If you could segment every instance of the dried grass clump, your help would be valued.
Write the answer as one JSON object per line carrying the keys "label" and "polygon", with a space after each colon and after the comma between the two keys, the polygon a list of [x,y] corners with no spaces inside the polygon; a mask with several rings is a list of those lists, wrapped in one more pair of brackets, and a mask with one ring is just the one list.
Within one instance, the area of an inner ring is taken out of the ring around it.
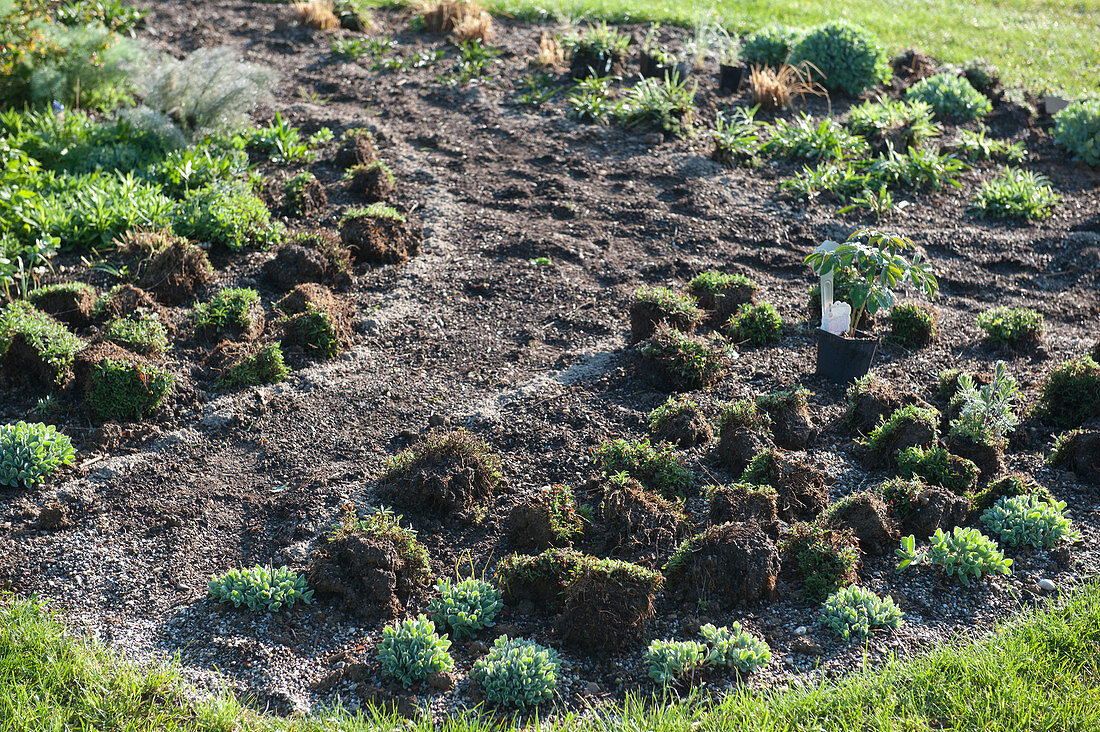
{"label": "dried grass clump", "polygon": [[544,31],[540,37],[538,53],[532,63],[535,67],[550,69],[560,69],[564,67],[565,51],[560,39],[552,34]]}
{"label": "dried grass clump", "polygon": [[471,0],[441,0],[437,2],[424,2],[420,4],[419,9],[425,30],[431,32],[451,32],[453,40],[457,43],[475,40],[487,42],[493,33],[493,23],[491,15],[478,3]]}
{"label": "dried grass clump", "polygon": [[297,2],[292,5],[295,17],[300,24],[325,31],[334,30],[340,27],[340,21],[335,12],[334,3],[330,0],[309,0],[305,2]]}
{"label": "dried grass clump", "polygon": [[788,108],[795,97],[803,101],[807,94],[828,97],[827,91],[819,84],[814,81],[811,72],[812,64],[805,63],[799,66],[781,65],[777,68],[754,65],[750,68],[749,80],[754,100],[764,111]]}

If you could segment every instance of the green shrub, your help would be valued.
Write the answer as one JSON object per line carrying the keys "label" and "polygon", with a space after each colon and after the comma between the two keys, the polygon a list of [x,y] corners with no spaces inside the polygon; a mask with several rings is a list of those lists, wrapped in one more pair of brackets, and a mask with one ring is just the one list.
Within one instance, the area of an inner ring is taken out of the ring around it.
{"label": "green shrub", "polygon": [[993,381],[989,384],[978,388],[969,374],[963,373],[958,376],[956,392],[951,400],[952,411],[958,415],[950,422],[950,434],[1003,450],[1007,445],[1007,436],[1019,422],[1014,410],[1020,393],[1016,380],[1007,372],[1007,366],[1002,360],[996,363]]}
{"label": "green shrub", "polygon": [[976,319],[977,324],[992,342],[1006,344],[1017,347],[1029,343],[1034,343],[1040,340],[1045,329],[1044,315],[1031,308],[1001,306],[979,313]]}
{"label": "green shrub", "polygon": [[450,627],[453,638],[458,639],[474,636],[477,631],[494,625],[493,621],[503,606],[500,591],[493,585],[473,577],[452,583],[449,579],[440,579],[436,587],[439,596],[430,601],[427,607],[427,614],[441,627]]}
{"label": "green shrub", "polygon": [[706,663],[710,666],[735,670],[741,674],[752,673],[766,666],[771,657],[770,648],[766,642],[758,639],[742,629],[739,623],[735,622],[728,627],[717,627],[712,624],[703,625],[700,631],[707,648]]}
{"label": "green shrub", "polygon": [[522,708],[533,707],[552,699],[560,679],[561,659],[555,651],[528,640],[512,639],[505,635],[497,638],[487,655],[475,662],[470,674],[472,679],[477,682],[485,696],[490,702],[504,706]]}
{"label": "green shrub", "polygon": [[941,130],[933,121],[933,109],[927,104],[920,101],[894,100],[886,97],[873,101],[869,100],[858,106],[852,107],[848,114],[847,127],[854,133],[874,142],[886,143],[903,152],[924,142],[940,135]]}
{"label": "green shrub", "polygon": [[798,29],[782,25],[771,25],[760,29],[747,37],[743,45],[741,54],[743,59],[750,65],[767,66],[777,68],[786,62],[793,48],[798,42],[802,34]]}
{"label": "green shrub", "polygon": [[889,82],[891,74],[888,55],[869,32],[862,28],[843,21],[837,21],[810,30],[792,49],[788,63],[794,66],[807,62],[817,68],[813,76],[830,90],[841,90],[851,96],[856,96],[877,84]]}
{"label": "green shrub", "polygon": [[604,442],[592,452],[598,468],[608,477],[624,472],[650,489],[668,497],[681,496],[692,486],[693,477],[679,453],[669,443],[658,443],[655,447],[646,439],[636,441],[616,440]]}
{"label": "green shrub", "polygon": [[20,422],[0,426],[0,485],[12,487],[30,487],[41,482],[63,465],[72,465],[75,455],[70,439],[53,426],[40,423]]}
{"label": "green shrub", "polygon": [[662,79],[645,78],[624,93],[623,99],[614,107],[613,114],[620,125],[630,128],[642,126],[655,128],[674,136],[681,136],[690,132],[694,117],[694,102],[696,83],[690,85],[687,79],[681,80],[673,76]]}
{"label": "green shrub", "polygon": [[273,244],[281,233],[281,224],[271,222],[270,213],[263,201],[254,194],[246,184],[237,181],[227,182],[219,181],[188,192],[187,196],[174,207],[172,214],[172,229],[178,235],[192,240],[225,246],[232,250],[239,250],[249,245],[266,246]]}
{"label": "green shrub", "polygon": [[1066,361],[1052,371],[1043,385],[1040,397],[1040,403],[1043,416],[1054,425],[1061,428],[1073,428],[1100,416],[1100,364],[1088,357]]}
{"label": "green shrub", "polygon": [[451,641],[437,634],[435,626],[427,617],[421,615],[414,619],[407,619],[396,625],[390,625],[383,629],[383,637],[378,647],[378,657],[384,675],[398,680],[407,688],[435,673],[450,671],[454,664],[449,652]]}
{"label": "green shrub", "polygon": [[661,322],[656,329],[651,339],[640,345],[639,352],[663,373],[668,388],[675,390],[689,390],[703,388],[713,385],[726,368],[726,354],[724,348],[715,342],[699,336],[687,335]]}
{"label": "green shrub", "polygon": [[960,172],[970,169],[968,165],[951,154],[943,154],[929,147],[912,147],[904,154],[892,149],[888,150],[866,168],[866,173],[870,180],[889,187],[930,188],[941,190],[945,184],[958,188],[962,186],[957,177]]}
{"label": "green shrub", "polygon": [[948,576],[956,576],[964,585],[969,585],[971,580],[994,574],[1008,575],[1011,571],[1012,559],[1005,558],[996,543],[974,528],[955,527],[951,533],[946,533],[940,528],[930,539],[930,546],[918,552],[915,548],[915,538],[911,536],[903,538],[901,547],[896,553],[900,560],[899,571],[916,564],[925,563],[940,566]]}
{"label": "green shrub", "polygon": [[1060,200],[1060,196],[1056,194],[1045,176],[1029,171],[1010,168],[1005,168],[1003,172],[995,178],[984,183],[976,194],[970,207],[979,217],[1003,219],[1010,218],[1020,218],[1031,221],[1049,217]]}
{"label": "green shrub", "polygon": [[603,123],[609,114],[613,113],[615,106],[612,101],[610,87],[610,79],[606,77],[592,76],[578,82],[567,98],[570,116],[582,122]]}
{"label": "green shrub", "polygon": [[769,415],[760,411],[755,400],[741,399],[724,405],[718,421],[719,428],[722,432],[743,429],[770,434],[771,419]]}
{"label": "green shrub", "polygon": [[707,647],[701,643],[693,641],[655,640],[649,644],[645,654],[645,660],[650,678],[663,685],[677,682],[702,669],[707,662]]}
{"label": "green shrub", "polygon": [[739,306],[737,313],[732,316],[727,325],[730,336],[735,342],[747,342],[757,345],[761,345],[778,341],[782,332],[783,320],[772,304],[764,302],[759,304],[745,303]]}
{"label": "green shrub", "polygon": [[992,110],[992,105],[989,99],[974,88],[966,78],[948,73],[942,73],[920,80],[909,88],[906,94],[907,100],[923,102],[929,105],[938,118],[965,122],[976,120],[989,114]]}
{"label": "green shrub", "polygon": [[901,451],[896,458],[902,477],[909,478],[915,476],[921,478],[930,484],[940,486],[960,495],[969,495],[976,486],[980,471],[973,461],[953,455],[940,446],[925,448],[916,445]]}
{"label": "green shrub", "polygon": [[104,421],[132,421],[142,419],[156,408],[173,387],[176,378],[169,371],[153,366],[108,359],[96,364],[92,372],[85,400],[93,416]]}
{"label": "green shrub", "polygon": [[133,78],[144,57],[140,46],[100,25],[82,25],[71,27],[52,25],[46,30],[56,51],[34,68],[29,77],[30,100],[36,105],[45,106],[56,100],[68,107],[79,107],[95,110],[109,110],[132,101]]}
{"label": "green shrub", "polygon": [[223,372],[218,381],[225,386],[236,387],[278,383],[285,380],[290,370],[286,367],[280,343],[276,342],[265,346],[253,354],[249,355]]}
{"label": "green shrub", "polygon": [[616,63],[622,60],[626,53],[631,40],[629,36],[620,33],[614,28],[605,23],[590,27],[582,34],[563,39],[563,47],[572,54],[573,62],[572,74],[576,78],[583,78],[591,76],[604,77],[611,73]]}
{"label": "green shrub", "polygon": [[306,210],[307,202],[307,193],[311,187],[318,183],[317,179],[310,171],[302,171],[285,181],[283,187],[286,208],[293,212],[300,213]]}
{"label": "green shrub", "polygon": [[846,641],[852,637],[867,638],[873,629],[897,629],[902,623],[902,613],[890,596],[880,598],[868,589],[854,585],[838,589],[825,600],[820,617],[821,624]]}
{"label": "green shrub", "polygon": [[827,116],[815,124],[809,114],[803,113],[791,122],[781,119],[776,120],[772,127],[770,138],[762,147],[762,151],[768,154],[780,156],[793,160],[814,162],[825,160],[838,160],[848,158],[865,156],[869,151],[866,141],[861,137],[851,133],[832,118]]}
{"label": "green shrub", "polygon": [[711,158],[725,166],[734,167],[738,166],[757,167],[762,163],[759,156],[762,144],[759,128],[754,119],[756,108],[749,109],[739,107],[727,112],[717,112],[715,122],[715,127],[710,136],[715,146]]}
{"label": "green shrub", "polygon": [[219,291],[209,302],[196,304],[192,312],[196,329],[216,335],[229,330],[250,331],[260,302],[259,292],[250,288],[231,288]]}
{"label": "green shrub", "polygon": [[936,320],[934,312],[930,309],[915,303],[903,303],[893,307],[888,317],[891,328],[891,336],[894,341],[905,347],[912,348],[919,348],[930,344],[935,337],[936,331]]}
{"label": "green shrub", "polygon": [[1080,534],[1072,530],[1071,522],[1064,514],[1066,503],[1042,500],[1033,494],[1011,497],[1003,497],[981,514],[981,521],[1000,541],[1011,547],[1028,546],[1039,548],[1049,548],[1064,540],[1072,541],[1080,538]]}
{"label": "green shrub", "polygon": [[133,352],[143,355],[163,354],[169,346],[167,329],[155,313],[138,311],[134,317],[116,318],[107,323],[104,332],[104,339],[117,344]]}
{"label": "green shrub", "polygon": [[394,547],[400,556],[409,575],[418,581],[430,577],[431,571],[429,554],[417,538],[417,533],[414,529],[402,527],[400,523],[403,517],[387,507],[376,508],[364,518],[360,518],[354,508],[347,506],[332,536],[334,540],[357,534],[378,538]]}
{"label": "green shrub", "polygon": [[988,129],[984,127],[977,132],[964,129],[959,129],[959,140],[953,147],[966,159],[973,161],[983,161],[994,160],[1006,163],[1021,163],[1027,158],[1027,151],[1022,142],[1009,142],[987,137]]}
{"label": "green shrub", "polygon": [[1100,99],[1093,98],[1076,101],[1054,115],[1053,137],[1056,142],[1079,159],[1091,166],[1100,166]]}
{"label": "green shrub", "polygon": [[0,312],[0,357],[5,356],[14,339],[18,337],[32,349],[51,372],[56,382],[60,383],[71,369],[76,353],[84,346],[84,342],[55,320],[26,302],[17,300],[10,303]]}
{"label": "green shrub", "polygon": [[855,581],[859,560],[859,550],[851,532],[824,528],[804,523],[795,525],[781,547],[782,551],[791,558],[796,572],[803,581],[805,598],[816,601],[823,601],[835,588]]}
{"label": "green shrub", "polygon": [[685,331],[693,330],[704,319],[704,312],[699,308],[695,296],[676,292],[667,288],[642,286],[633,295],[634,302],[645,307],[656,314],[662,322],[667,322],[678,330]]}
{"label": "green shrub", "polygon": [[938,438],[939,433],[940,413],[932,407],[923,408],[916,404],[910,404],[897,409],[886,419],[872,430],[867,438],[863,443],[868,449],[874,452],[883,452],[892,446],[901,433],[915,425],[922,425],[926,427],[932,441]]}
{"label": "green shrub", "polygon": [[285,567],[274,569],[269,566],[256,566],[245,570],[234,569],[220,576],[213,576],[208,584],[209,595],[217,602],[229,603],[238,608],[242,605],[253,611],[261,610],[269,612],[276,612],[283,608],[289,609],[299,602],[306,604],[312,604],[313,591],[307,587],[305,578]]}

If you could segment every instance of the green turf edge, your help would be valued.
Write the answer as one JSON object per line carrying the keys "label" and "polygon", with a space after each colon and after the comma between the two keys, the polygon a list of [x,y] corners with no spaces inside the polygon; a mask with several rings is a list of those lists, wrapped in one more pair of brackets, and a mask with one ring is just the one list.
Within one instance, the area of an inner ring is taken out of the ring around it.
{"label": "green turf edge", "polygon": [[[735,692],[713,703],[699,696],[663,704],[636,697],[583,718],[567,717],[539,725],[545,730],[621,731],[772,730],[1100,730],[1100,585],[1092,582],[1039,610],[1027,612],[978,639],[957,637],[913,658],[890,661],[879,669],[866,668],[840,680],[766,693]],[[37,731],[77,729],[146,730],[263,730],[305,732],[405,729],[401,721],[377,712],[352,715],[338,709],[310,716],[284,718],[252,712],[227,693],[211,696],[189,690],[177,662],[141,668],[118,659],[96,642],[67,632],[59,616],[38,602],[7,595],[0,598],[0,729]],[[512,727],[487,717],[468,714],[434,722],[422,721],[406,729],[480,732]]]}
{"label": "green turf edge", "polygon": [[[869,28],[891,54],[914,47],[947,63],[961,64],[979,57],[998,65],[1006,82],[1040,94],[1054,92],[1074,96],[1100,89],[1100,0],[972,0],[964,4],[951,0],[769,0],[721,0],[711,3],[695,0],[483,0],[493,13],[532,21],[605,19],[611,22],[654,22],[672,25],[692,26],[701,14],[712,12],[721,23],[743,34],[774,23],[806,27],[842,18]],[[396,0],[375,0],[372,5],[390,7],[406,4]]]}

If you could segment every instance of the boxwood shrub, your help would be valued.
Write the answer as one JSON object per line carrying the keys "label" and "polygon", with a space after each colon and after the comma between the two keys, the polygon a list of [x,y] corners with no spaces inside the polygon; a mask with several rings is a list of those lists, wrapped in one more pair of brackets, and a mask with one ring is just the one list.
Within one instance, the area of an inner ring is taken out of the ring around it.
{"label": "boxwood shrub", "polygon": [[877,84],[888,82],[891,76],[888,54],[867,30],[844,21],[837,21],[810,30],[791,51],[789,63],[795,66],[807,61],[817,69],[814,75],[826,88],[856,96]]}

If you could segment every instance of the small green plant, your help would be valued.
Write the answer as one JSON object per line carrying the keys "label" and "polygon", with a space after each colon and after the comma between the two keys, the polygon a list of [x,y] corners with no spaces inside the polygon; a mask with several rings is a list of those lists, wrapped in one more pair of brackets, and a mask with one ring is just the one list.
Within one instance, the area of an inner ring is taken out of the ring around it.
{"label": "small green plant", "polygon": [[811,65],[815,79],[820,81],[827,89],[843,91],[851,96],[856,96],[875,85],[888,82],[891,74],[888,55],[869,32],[862,28],[843,21],[837,21],[810,30],[792,49],[787,63],[794,66],[806,63]]}
{"label": "small green plant", "polygon": [[341,222],[344,223],[358,219],[373,218],[377,218],[389,220],[398,223],[406,223],[406,217],[396,209],[383,203],[377,202],[365,207],[361,207],[350,209],[342,215]]}
{"label": "small green plant", "polygon": [[995,574],[1010,575],[1013,560],[1005,557],[995,542],[975,528],[955,527],[951,533],[946,533],[940,528],[930,539],[930,544],[927,548],[917,551],[914,536],[904,537],[896,554],[900,560],[898,570],[902,571],[910,566],[925,563],[941,567],[948,576],[955,576],[965,585],[984,576]]}
{"label": "small green plant", "polygon": [[766,302],[760,303],[743,303],[727,323],[727,328],[732,339],[736,342],[747,342],[756,345],[762,345],[778,341],[782,332],[783,320],[773,305]]}
{"label": "small green plant", "polygon": [[453,638],[457,639],[473,637],[477,631],[494,625],[493,621],[503,606],[500,591],[492,585],[479,579],[471,577],[458,582],[453,582],[448,579],[440,579],[436,587],[439,596],[430,601],[427,607],[427,614],[441,627],[449,627]]}
{"label": "small green plant", "polygon": [[175,376],[168,371],[158,367],[108,359],[95,364],[85,397],[86,402],[93,415],[99,419],[124,422],[142,419],[156,408],[171,390],[175,382]]}
{"label": "small green plant", "polygon": [[186,198],[176,204],[172,212],[172,229],[177,235],[196,241],[222,245],[232,250],[238,250],[250,245],[264,246],[273,243],[281,230],[281,225],[272,222],[266,204],[251,191],[247,184],[238,181],[224,182],[220,181],[189,191]]}
{"label": "small green plant", "polygon": [[897,409],[870,432],[867,439],[863,441],[863,445],[873,452],[882,452],[893,446],[900,435],[911,432],[915,426],[923,427],[930,440],[938,439],[939,432],[940,414],[934,407],[923,408],[916,404],[910,404]]}
{"label": "small green plant", "polygon": [[698,409],[698,403],[686,397],[669,396],[666,401],[651,411],[646,419],[651,432],[656,431],[675,417]]}
{"label": "small green plant", "polygon": [[617,439],[603,443],[593,451],[594,460],[598,468],[608,477],[624,473],[637,480],[649,489],[654,490],[668,497],[682,496],[692,483],[694,477],[683,462],[683,458],[668,443],[658,443],[655,447],[646,439],[635,441]]}
{"label": "small green plant", "polygon": [[517,638],[512,640],[505,634],[497,639],[487,655],[475,662],[470,674],[472,679],[478,683],[487,699],[495,704],[523,709],[536,706],[552,699],[560,679],[561,659],[555,651],[531,641]]}
{"label": "small green plant", "polygon": [[707,648],[704,644],[694,641],[653,640],[645,652],[645,660],[650,678],[660,684],[665,685],[683,680],[706,665],[707,657]]}
{"label": "small green plant", "polygon": [[771,657],[770,648],[766,642],[758,639],[742,629],[739,623],[734,622],[729,627],[717,627],[711,623],[701,627],[700,634],[707,648],[706,659],[707,665],[722,668],[732,669],[742,674],[752,673],[766,666]]}
{"label": "small green plant", "polygon": [[724,405],[718,423],[720,430],[724,432],[742,429],[766,433],[770,432],[771,419],[769,415],[759,410],[756,400],[742,399]]}
{"label": "small green plant", "polygon": [[231,288],[219,291],[209,302],[196,304],[192,312],[192,316],[197,329],[215,335],[231,330],[248,331],[251,327],[260,302],[259,292],[250,288]]}
{"label": "small green plant", "polygon": [[883,308],[892,308],[895,302],[893,289],[903,282],[909,281],[931,298],[938,291],[938,282],[917,254],[911,262],[902,253],[913,248],[913,242],[907,238],[868,229],[861,229],[850,235],[847,241],[831,251],[816,251],[806,257],[806,261],[819,276],[838,270],[847,270],[853,280],[849,292],[853,314],[849,336],[853,336],[865,312],[872,316]]}
{"label": "small green plant", "polygon": [[84,345],[83,340],[73,334],[59,322],[24,301],[17,300],[8,304],[0,313],[0,357],[5,357],[14,339],[19,338],[34,351],[59,384],[71,368],[76,354]]}
{"label": "small green plant", "polygon": [[1018,347],[1038,342],[1041,338],[1045,328],[1043,315],[1034,309],[1003,306],[980,312],[976,319],[977,324],[992,342]]}
{"label": "small green plant", "polygon": [[910,87],[906,94],[907,100],[924,102],[929,105],[940,119],[968,122],[984,117],[992,111],[992,104],[988,98],[975,89],[965,77],[947,73],[942,73],[921,80]]}
{"label": "small green plant", "polygon": [[882,219],[894,209],[894,198],[887,188],[886,183],[881,183],[877,191],[866,188],[859,194],[852,197],[849,204],[838,209],[838,215],[858,210],[864,211],[873,216],[877,221]]}
{"label": "small green plant", "polygon": [[169,346],[167,329],[155,313],[138,311],[134,317],[116,318],[107,324],[104,331],[104,339],[117,344],[133,352],[143,355],[152,355],[163,354]]}
{"label": "small green plant", "polygon": [[869,150],[866,141],[861,137],[850,132],[830,117],[826,116],[816,125],[808,114],[804,113],[791,122],[779,118],[772,127],[769,141],[762,146],[763,152],[793,160],[813,162],[827,160],[838,160],[853,157],[863,157]]}
{"label": "small green plant", "polygon": [[274,119],[268,126],[251,131],[246,147],[249,151],[263,156],[272,163],[283,164],[308,160],[312,155],[308,144],[300,140],[300,129],[285,122],[277,110]]}
{"label": "small green plant", "polygon": [[694,101],[697,85],[667,74],[664,79],[646,78],[627,91],[613,110],[615,118],[622,126],[630,128],[642,126],[653,127],[675,137],[690,134],[694,117]]}
{"label": "small green plant", "polygon": [[643,286],[636,290],[633,297],[636,306],[643,306],[648,311],[656,316],[655,320],[666,321],[678,330],[691,331],[702,322],[704,315],[695,298],[691,295],[677,292],[667,288]]}
{"label": "small green plant", "polygon": [[598,76],[591,76],[580,81],[567,99],[571,116],[581,121],[596,123],[603,123],[614,108],[611,98],[609,78]]}
{"label": "small green plant", "polygon": [[1003,497],[981,515],[981,521],[1001,542],[1011,547],[1028,546],[1036,548],[1051,548],[1061,541],[1074,541],[1080,539],[1080,534],[1072,529],[1071,522],[1064,514],[1066,502],[1043,500],[1034,495],[1021,495],[1013,497]]}
{"label": "small green plant", "polygon": [[822,601],[837,587],[851,583],[856,580],[856,571],[859,565],[859,551],[855,540],[850,532],[830,529],[804,523],[795,525],[780,549],[792,559],[794,566],[804,585],[804,595],[811,600]]}
{"label": "small green plant", "polygon": [[330,51],[336,56],[342,59],[355,61],[372,51],[372,46],[366,38],[348,38],[346,39],[336,39],[330,45]]}
{"label": "small green plant", "polygon": [[455,666],[449,652],[451,641],[437,634],[434,623],[423,615],[413,619],[407,619],[395,625],[390,625],[383,629],[383,636],[378,648],[378,657],[384,675],[396,679],[407,688],[435,673],[450,671]]}
{"label": "small green plant", "polygon": [[316,177],[309,171],[302,171],[287,180],[284,184],[285,204],[290,211],[297,212],[303,212],[307,204],[307,196],[310,188],[315,186],[319,183]]}
{"label": "small green plant", "polygon": [[572,54],[573,64],[573,76],[578,79],[593,76],[604,77],[611,73],[616,63],[624,57],[630,43],[630,37],[620,33],[605,22],[588,28],[583,34],[565,38],[563,42],[564,48]]}
{"label": "small green plant", "polygon": [[328,359],[336,358],[344,346],[339,330],[330,313],[326,310],[309,305],[306,311],[283,319],[281,323],[285,329],[287,340],[300,345],[310,354]]}
{"label": "small green plant", "polygon": [[63,465],[72,465],[75,455],[70,439],[50,424],[20,422],[0,426],[0,485],[12,487],[29,487],[42,482]]}
{"label": "small green plant", "polygon": [[978,388],[970,374],[963,373],[958,376],[956,393],[951,400],[951,408],[957,415],[950,423],[950,434],[968,439],[974,442],[1001,449],[1007,447],[1007,436],[1019,421],[1015,413],[1015,409],[1019,394],[1018,384],[1008,371],[1005,362],[997,361],[994,377],[991,383]]}
{"label": "small green plant", "polygon": [[711,136],[714,145],[713,160],[729,167],[757,167],[761,164],[760,155],[763,142],[759,131],[760,126],[753,120],[760,105],[751,108],[737,107],[728,112],[718,112],[716,116],[715,128]]}
{"label": "small green plant", "polygon": [[1100,364],[1088,357],[1066,361],[1054,369],[1043,384],[1040,400],[1042,414],[1050,422],[1060,428],[1075,428],[1089,420],[1100,417]]}
{"label": "small green plant", "polygon": [[1100,166],[1100,99],[1090,98],[1074,102],[1054,115],[1053,137],[1056,142],[1079,159],[1091,166]]}
{"label": "small green plant", "polygon": [[868,589],[855,585],[838,589],[825,600],[820,617],[821,624],[845,641],[853,637],[866,638],[876,629],[897,629],[902,624],[902,613],[891,597],[880,598]]}
{"label": "small green plant", "polygon": [[883,183],[890,187],[902,186],[914,189],[927,188],[941,190],[945,184],[957,188],[962,187],[957,175],[971,167],[952,154],[943,154],[930,147],[912,147],[905,153],[900,153],[890,147],[886,152],[865,168],[865,174],[869,179]]}
{"label": "small green plant", "polygon": [[249,569],[234,569],[219,576],[213,576],[208,584],[209,595],[217,602],[229,603],[238,608],[243,605],[253,611],[276,612],[284,608],[289,609],[297,603],[312,604],[313,591],[307,587],[305,578],[285,567],[274,569],[269,566],[256,566]]}
{"label": "small green plant", "polygon": [[517,101],[522,106],[536,107],[549,101],[559,94],[564,88],[557,83],[554,75],[544,72],[536,72],[526,79],[526,90],[518,96]]}
{"label": "small green plant", "polygon": [[1030,221],[1049,217],[1060,200],[1060,196],[1054,191],[1046,177],[1034,172],[1006,167],[1001,174],[983,184],[972,201],[970,208],[981,218],[1020,218]]}
{"label": "small green plant", "polygon": [[265,346],[253,354],[249,355],[223,372],[219,379],[220,384],[231,387],[237,387],[277,383],[285,380],[289,374],[289,370],[285,364],[280,343],[276,342]]}
{"label": "small green plant", "polygon": [[976,486],[980,471],[973,461],[953,455],[941,446],[924,447],[914,446],[901,451],[897,457],[899,472],[905,478],[916,476],[931,484],[940,486],[960,495],[969,495]]}
{"label": "small green plant", "polygon": [[662,322],[657,327],[651,339],[640,345],[639,353],[663,371],[672,390],[692,390],[712,386],[726,369],[727,355],[723,344],[698,336],[685,334]]}
{"label": "small green plant", "polygon": [[581,512],[582,507],[578,507],[572,488],[567,485],[555,484],[550,488],[548,504],[551,531],[557,541],[566,541],[582,533],[586,519]]}
{"label": "small green plant", "polygon": [[934,339],[936,331],[936,319],[934,313],[928,308],[915,303],[905,303],[892,307],[888,319],[891,326],[891,336],[893,340],[903,346],[910,348],[918,348],[928,345]]}
{"label": "small green plant", "polygon": [[971,161],[995,161],[1018,164],[1024,161],[1027,156],[1027,151],[1022,142],[1009,142],[987,137],[988,129],[983,127],[977,132],[965,129],[959,129],[959,139],[954,147],[963,157]]}
{"label": "small green plant", "polygon": [[781,25],[772,25],[760,29],[747,37],[742,47],[741,54],[744,60],[750,65],[765,66],[777,68],[787,61],[792,49],[798,42],[802,33],[797,29]]}
{"label": "small green plant", "polygon": [[887,144],[903,152],[939,136],[941,129],[933,120],[933,110],[928,104],[918,101],[907,101],[881,98],[874,101],[869,100],[849,111],[847,126],[852,132],[874,142]]}

